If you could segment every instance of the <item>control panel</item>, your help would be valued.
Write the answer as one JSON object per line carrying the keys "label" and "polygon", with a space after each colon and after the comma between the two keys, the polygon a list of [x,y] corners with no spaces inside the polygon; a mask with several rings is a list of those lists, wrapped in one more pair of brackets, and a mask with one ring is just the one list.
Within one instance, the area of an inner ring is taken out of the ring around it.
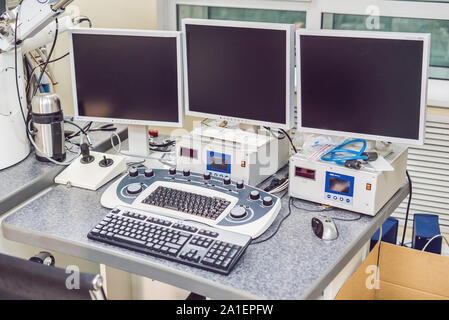
{"label": "control panel", "polygon": [[264,191],[245,184],[243,180],[233,180],[227,176],[221,178],[214,176],[211,172],[199,173],[193,172],[188,169],[178,170],[174,167],[167,170],[142,167],[129,169],[128,173],[124,175],[112,184],[102,195],[101,203],[104,207],[111,208],[118,206],[125,206],[180,219],[198,222],[227,230],[249,235],[254,238],[262,234],[273,222],[281,208],[281,199]]}

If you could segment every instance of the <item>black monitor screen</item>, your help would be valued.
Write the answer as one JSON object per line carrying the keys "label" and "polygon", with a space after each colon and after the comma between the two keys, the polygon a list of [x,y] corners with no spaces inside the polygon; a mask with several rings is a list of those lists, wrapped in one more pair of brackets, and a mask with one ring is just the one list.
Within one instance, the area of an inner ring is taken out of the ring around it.
{"label": "black monitor screen", "polygon": [[303,127],[381,136],[415,140],[419,139],[423,58],[423,41],[341,37],[301,35],[300,39],[301,103],[301,118]]}
{"label": "black monitor screen", "polygon": [[172,122],[176,123],[179,121],[178,96],[177,42],[175,37],[161,37],[85,34],[73,34],[74,62],[79,116],[165,122]]}
{"label": "black monitor screen", "polygon": [[287,75],[286,56],[287,39],[286,31],[276,30],[200,25],[192,25],[186,24],[186,30],[188,81],[188,90],[190,111],[214,115],[285,124],[287,117],[286,113],[287,93],[286,79]]}

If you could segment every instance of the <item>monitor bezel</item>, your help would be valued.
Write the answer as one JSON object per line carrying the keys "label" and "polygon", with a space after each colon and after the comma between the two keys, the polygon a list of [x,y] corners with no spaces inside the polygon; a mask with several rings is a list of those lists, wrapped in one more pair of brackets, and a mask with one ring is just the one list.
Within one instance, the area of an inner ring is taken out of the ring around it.
{"label": "monitor bezel", "polygon": [[[296,72],[297,80],[297,98],[298,112],[297,127],[299,132],[339,136],[349,138],[360,138],[368,140],[389,142],[394,143],[413,145],[423,145],[425,137],[425,129],[427,104],[428,84],[428,71],[430,63],[430,34],[390,32],[341,30],[296,30],[296,62],[297,68]],[[404,40],[419,41],[423,41],[423,58],[421,90],[419,138],[415,139],[392,137],[379,135],[375,135],[352,132],[312,128],[304,126],[302,124],[301,69],[301,59],[300,52],[301,44],[300,37],[309,35],[313,36],[336,37],[368,38],[375,39]]]}
{"label": "monitor bezel", "polygon": [[[253,22],[222,20],[196,19],[187,18],[182,20],[183,43],[184,69],[184,85],[185,91],[184,95],[186,111],[186,115],[212,119],[224,120],[227,121],[283,129],[288,130],[294,127],[294,97],[295,89],[294,78],[295,74],[294,65],[294,48],[295,26],[291,24],[267,23]],[[285,123],[279,123],[235,117],[231,117],[217,114],[200,112],[191,110],[189,99],[189,93],[187,49],[186,25],[195,25],[210,26],[244,28],[263,29],[285,31],[286,33],[286,103],[285,107],[286,117]]]}
{"label": "monitor bezel", "polygon": [[[177,31],[138,30],[124,29],[94,28],[73,28],[68,30],[69,41],[70,63],[72,82],[72,88],[74,108],[74,119],[81,121],[90,121],[121,124],[128,125],[160,126],[167,127],[183,127],[184,123],[184,105],[183,71],[182,38],[182,33]],[[178,122],[164,121],[142,120],[115,118],[96,117],[90,116],[83,116],[79,115],[76,79],[73,36],[77,34],[100,35],[125,36],[154,37],[164,37],[176,39],[177,53],[177,70],[178,92]]]}

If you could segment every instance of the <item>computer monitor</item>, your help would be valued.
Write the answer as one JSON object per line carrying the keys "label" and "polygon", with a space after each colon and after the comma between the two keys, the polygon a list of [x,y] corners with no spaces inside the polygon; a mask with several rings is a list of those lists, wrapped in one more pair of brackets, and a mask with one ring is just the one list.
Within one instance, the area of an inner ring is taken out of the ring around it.
{"label": "computer monitor", "polygon": [[285,129],[290,129],[294,123],[294,25],[266,23],[228,21],[194,19],[183,19],[182,24],[184,35],[184,68],[186,113],[189,115]]}
{"label": "computer monitor", "polygon": [[305,31],[301,30],[296,33],[298,96],[298,128],[303,132],[307,132],[408,144],[423,144],[427,101],[427,84],[429,61],[430,35],[424,34],[348,31]]}
{"label": "computer monitor", "polygon": [[[76,120],[127,124],[130,125],[129,135],[130,143],[133,133],[148,136],[147,126],[159,126],[182,127],[184,118],[183,102],[182,51],[181,33],[168,31],[120,30],[112,29],[73,29],[69,32],[75,115]],[[138,154],[146,155],[149,147],[147,143]],[[137,137],[134,139],[146,140]]]}

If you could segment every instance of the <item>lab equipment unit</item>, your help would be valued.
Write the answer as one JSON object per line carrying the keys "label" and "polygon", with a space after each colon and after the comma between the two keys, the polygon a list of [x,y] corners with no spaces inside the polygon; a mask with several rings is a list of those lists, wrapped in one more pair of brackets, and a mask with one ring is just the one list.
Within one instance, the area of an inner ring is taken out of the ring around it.
{"label": "lab equipment unit", "polygon": [[311,160],[306,156],[298,153],[290,158],[289,180],[289,193],[291,197],[307,200],[372,216],[376,214],[406,182],[407,159],[408,155],[407,148],[401,145],[393,145],[393,151],[385,158],[395,170],[391,171],[376,171],[371,168],[363,168],[357,170],[321,160]]}
{"label": "lab equipment unit", "polygon": [[126,162],[126,158],[120,155],[113,155],[96,152],[90,152],[88,144],[80,145],[82,154],[75,160],[62,172],[55,178],[55,183],[92,190],[96,190],[116,177],[126,171],[127,167]]}
{"label": "lab equipment unit", "polygon": [[272,223],[279,213],[281,206],[281,199],[264,191],[246,184],[240,180],[233,180],[229,178],[217,178],[207,173],[199,173],[185,169],[181,171],[174,168],[169,169],[131,168],[128,173],[110,185],[101,197],[101,204],[105,207],[111,209],[118,206],[128,207],[132,210],[141,210],[164,216],[182,220],[190,221],[215,228],[248,235],[255,238],[261,235]]}
{"label": "lab equipment unit", "polygon": [[217,178],[231,178],[236,180],[241,179],[247,184],[256,186],[278,171],[279,169],[288,164],[290,154],[289,150],[290,146],[288,139],[279,140],[270,135],[264,134],[259,134],[238,129],[233,129],[203,126],[194,130],[189,134],[181,137],[176,145],[177,167],[181,170],[185,168],[198,172],[205,172]]}
{"label": "lab equipment unit", "polygon": [[[418,250],[422,250],[426,245],[432,238],[441,234],[439,222],[439,216],[431,214],[414,214],[413,228],[412,241],[412,247]],[[442,244],[442,237],[437,237],[426,247],[426,251],[437,254],[441,254]]]}
{"label": "lab equipment unit", "polygon": [[[28,130],[25,123],[27,104],[25,92],[24,69],[22,55],[27,52],[52,41],[56,25],[54,21],[73,0],[54,0],[44,1],[24,0],[18,7],[0,13],[0,96],[2,100],[0,107],[0,149],[9,151],[3,153],[0,159],[0,170],[12,166],[27,157],[30,152],[30,147],[28,139]],[[58,24],[60,34],[74,25],[70,15],[60,19]]]}

